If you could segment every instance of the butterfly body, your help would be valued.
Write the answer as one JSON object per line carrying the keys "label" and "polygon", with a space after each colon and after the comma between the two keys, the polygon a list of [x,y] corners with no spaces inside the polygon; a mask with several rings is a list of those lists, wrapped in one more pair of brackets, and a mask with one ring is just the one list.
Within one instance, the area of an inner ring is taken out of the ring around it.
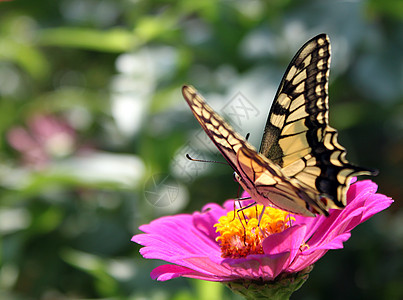
{"label": "butterfly body", "polygon": [[272,104],[259,151],[254,148],[209,106],[192,86],[184,86],[182,92],[194,115],[202,127],[236,173],[235,178],[255,202],[266,206],[273,205],[284,210],[301,215],[312,216],[319,214],[327,215],[330,208],[343,208],[346,204],[346,192],[352,177],[365,174],[369,175],[375,172],[352,165],[345,159],[346,151],[337,141],[337,131],[328,125],[328,82],[330,59],[330,44],[327,35],[321,34],[308,41],[296,54],[287,69]]}

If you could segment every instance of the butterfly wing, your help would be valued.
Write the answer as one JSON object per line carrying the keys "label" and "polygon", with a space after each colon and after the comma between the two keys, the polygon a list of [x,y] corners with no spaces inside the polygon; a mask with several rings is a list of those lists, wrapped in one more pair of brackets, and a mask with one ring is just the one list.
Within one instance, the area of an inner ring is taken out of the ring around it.
{"label": "butterfly wing", "polygon": [[343,208],[346,204],[346,194],[351,178],[358,175],[375,175],[375,172],[352,165],[346,159],[346,149],[337,142],[337,131],[328,124],[328,83],[330,60],[330,43],[327,34],[321,34],[308,41],[297,53],[288,67],[280,85],[270,111],[259,152],[282,168],[284,174],[293,179],[297,179],[299,184],[314,195],[314,201],[324,203],[326,211],[330,208]]}
{"label": "butterfly wing", "polygon": [[237,163],[236,152],[247,143],[244,138],[234,131],[232,127],[226,122],[208,105],[200,94],[191,86],[184,85],[182,89],[182,93],[190,108],[199,123],[233,169],[237,171]]}
{"label": "butterfly wing", "polygon": [[194,115],[206,133],[217,147],[227,161],[238,175],[237,178],[242,187],[250,194],[255,201],[266,206],[273,204],[283,209],[294,213],[313,216],[312,211],[322,213],[324,213],[322,209],[311,200],[309,195],[305,192],[305,188],[301,187],[294,178],[295,184],[287,177],[283,173],[280,167],[276,164],[271,162],[265,157],[260,154],[241,136],[211,108],[197,92],[192,86],[184,86],[182,90],[183,95]]}

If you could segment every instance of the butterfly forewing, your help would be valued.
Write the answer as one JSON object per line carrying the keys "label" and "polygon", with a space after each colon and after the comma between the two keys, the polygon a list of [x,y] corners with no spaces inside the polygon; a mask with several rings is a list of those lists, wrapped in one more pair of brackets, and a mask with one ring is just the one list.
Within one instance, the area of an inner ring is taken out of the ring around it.
{"label": "butterfly forewing", "polygon": [[240,135],[234,131],[232,127],[219,116],[204,100],[192,86],[183,86],[182,91],[184,97],[191,109],[194,115],[204,130],[234,170],[237,168],[236,152],[245,144],[245,139]]}
{"label": "butterfly forewing", "polygon": [[330,59],[330,46],[329,41],[326,35],[319,35],[306,43],[298,52],[293,59],[288,67],[277,92],[270,111],[259,152],[273,161],[284,167],[296,161],[311,151],[311,147],[309,139],[315,138],[317,140],[322,139],[323,133],[313,137],[311,131],[314,129],[325,128],[327,123],[328,103],[327,90]]}
{"label": "butterfly forewing", "polygon": [[374,173],[369,170],[351,165],[345,158],[346,152],[345,148],[338,143],[336,130],[328,125],[328,84],[330,61],[330,43],[327,35],[321,34],[308,41],[298,52],[290,63],[282,80],[271,108],[260,148],[262,154],[282,167],[285,175],[298,180],[301,185],[307,189],[316,190],[317,200],[323,202],[327,209],[332,208],[343,208],[346,204],[346,193],[351,177],[365,174],[369,175]]}

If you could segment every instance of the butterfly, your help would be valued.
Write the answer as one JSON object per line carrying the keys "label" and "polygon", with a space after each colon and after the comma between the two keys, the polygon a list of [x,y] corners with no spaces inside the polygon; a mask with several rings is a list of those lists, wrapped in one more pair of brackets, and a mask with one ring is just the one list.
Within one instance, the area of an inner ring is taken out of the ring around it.
{"label": "butterfly", "polygon": [[329,209],[346,207],[346,194],[352,177],[360,175],[376,175],[376,171],[352,165],[346,159],[346,149],[337,142],[338,132],[328,124],[328,84],[330,61],[330,42],[327,34],[320,34],[304,44],[291,61],[283,77],[270,110],[259,151],[254,148],[247,140],[238,133],[218,114],[208,105],[200,94],[191,86],[183,86],[182,93],[197,120],[229,164],[234,170],[235,178],[256,203],[266,206],[274,206],[286,211],[303,216],[328,215]]}

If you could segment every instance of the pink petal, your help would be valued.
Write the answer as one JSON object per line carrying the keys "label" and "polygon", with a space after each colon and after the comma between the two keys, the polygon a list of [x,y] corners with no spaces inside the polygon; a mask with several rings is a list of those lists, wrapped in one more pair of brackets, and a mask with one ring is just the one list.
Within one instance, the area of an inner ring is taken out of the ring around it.
{"label": "pink petal", "polygon": [[258,278],[261,280],[269,281],[273,279],[280,274],[283,269],[284,265],[289,261],[290,253],[286,252],[281,254],[271,255],[262,255],[264,254],[249,255],[245,258],[233,259],[225,259],[222,263],[222,265],[227,265],[231,269],[233,274],[237,274],[236,275],[235,279],[245,278],[246,279],[254,279]]}
{"label": "pink petal", "polygon": [[159,281],[164,281],[168,280],[189,274],[195,272],[192,270],[181,266],[173,265],[161,265],[151,271],[150,275],[152,279],[156,279]]}
{"label": "pink petal", "polygon": [[[296,223],[302,223],[306,224],[308,228],[306,238],[309,239],[309,245],[313,250],[315,247],[326,248],[325,244],[330,242],[339,235],[350,231],[359,224],[363,222],[376,213],[386,208],[392,203],[391,199],[383,195],[375,194],[377,187],[373,182],[366,180],[351,185],[347,194],[348,204],[344,210],[332,210],[329,217],[319,216],[315,218],[307,218],[296,216]],[[334,249],[330,243],[328,249]]]}
{"label": "pink petal", "polygon": [[298,251],[304,240],[306,233],[306,225],[295,225],[279,233],[273,234],[264,239],[262,244],[263,248],[265,254],[274,255],[289,252],[291,253],[291,259],[293,259]]}
{"label": "pink petal", "polygon": [[[295,258],[300,252],[300,248],[304,241],[306,230],[306,226],[302,225],[297,225],[284,230],[283,232],[271,235],[264,240],[262,245],[264,250],[265,254],[272,256],[279,255],[287,253],[287,259],[281,261],[281,264],[277,265],[273,274],[275,279],[276,275],[277,276],[290,265]],[[280,260],[276,262],[280,264]]]}
{"label": "pink petal", "polygon": [[193,213],[193,223],[196,228],[208,236],[211,240],[215,240],[218,235],[214,226],[218,221],[220,217],[226,214],[226,210],[220,206],[216,204],[211,203],[204,206],[201,213],[197,212]]}
{"label": "pink petal", "polygon": [[231,277],[227,279],[221,276],[214,275],[209,275],[205,273],[197,272],[191,269],[185,267],[174,265],[161,265],[152,270],[150,277],[159,281],[164,281],[172,279],[179,277],[185,277],[204,280],[211,281],[227,281],[235,279]]}

